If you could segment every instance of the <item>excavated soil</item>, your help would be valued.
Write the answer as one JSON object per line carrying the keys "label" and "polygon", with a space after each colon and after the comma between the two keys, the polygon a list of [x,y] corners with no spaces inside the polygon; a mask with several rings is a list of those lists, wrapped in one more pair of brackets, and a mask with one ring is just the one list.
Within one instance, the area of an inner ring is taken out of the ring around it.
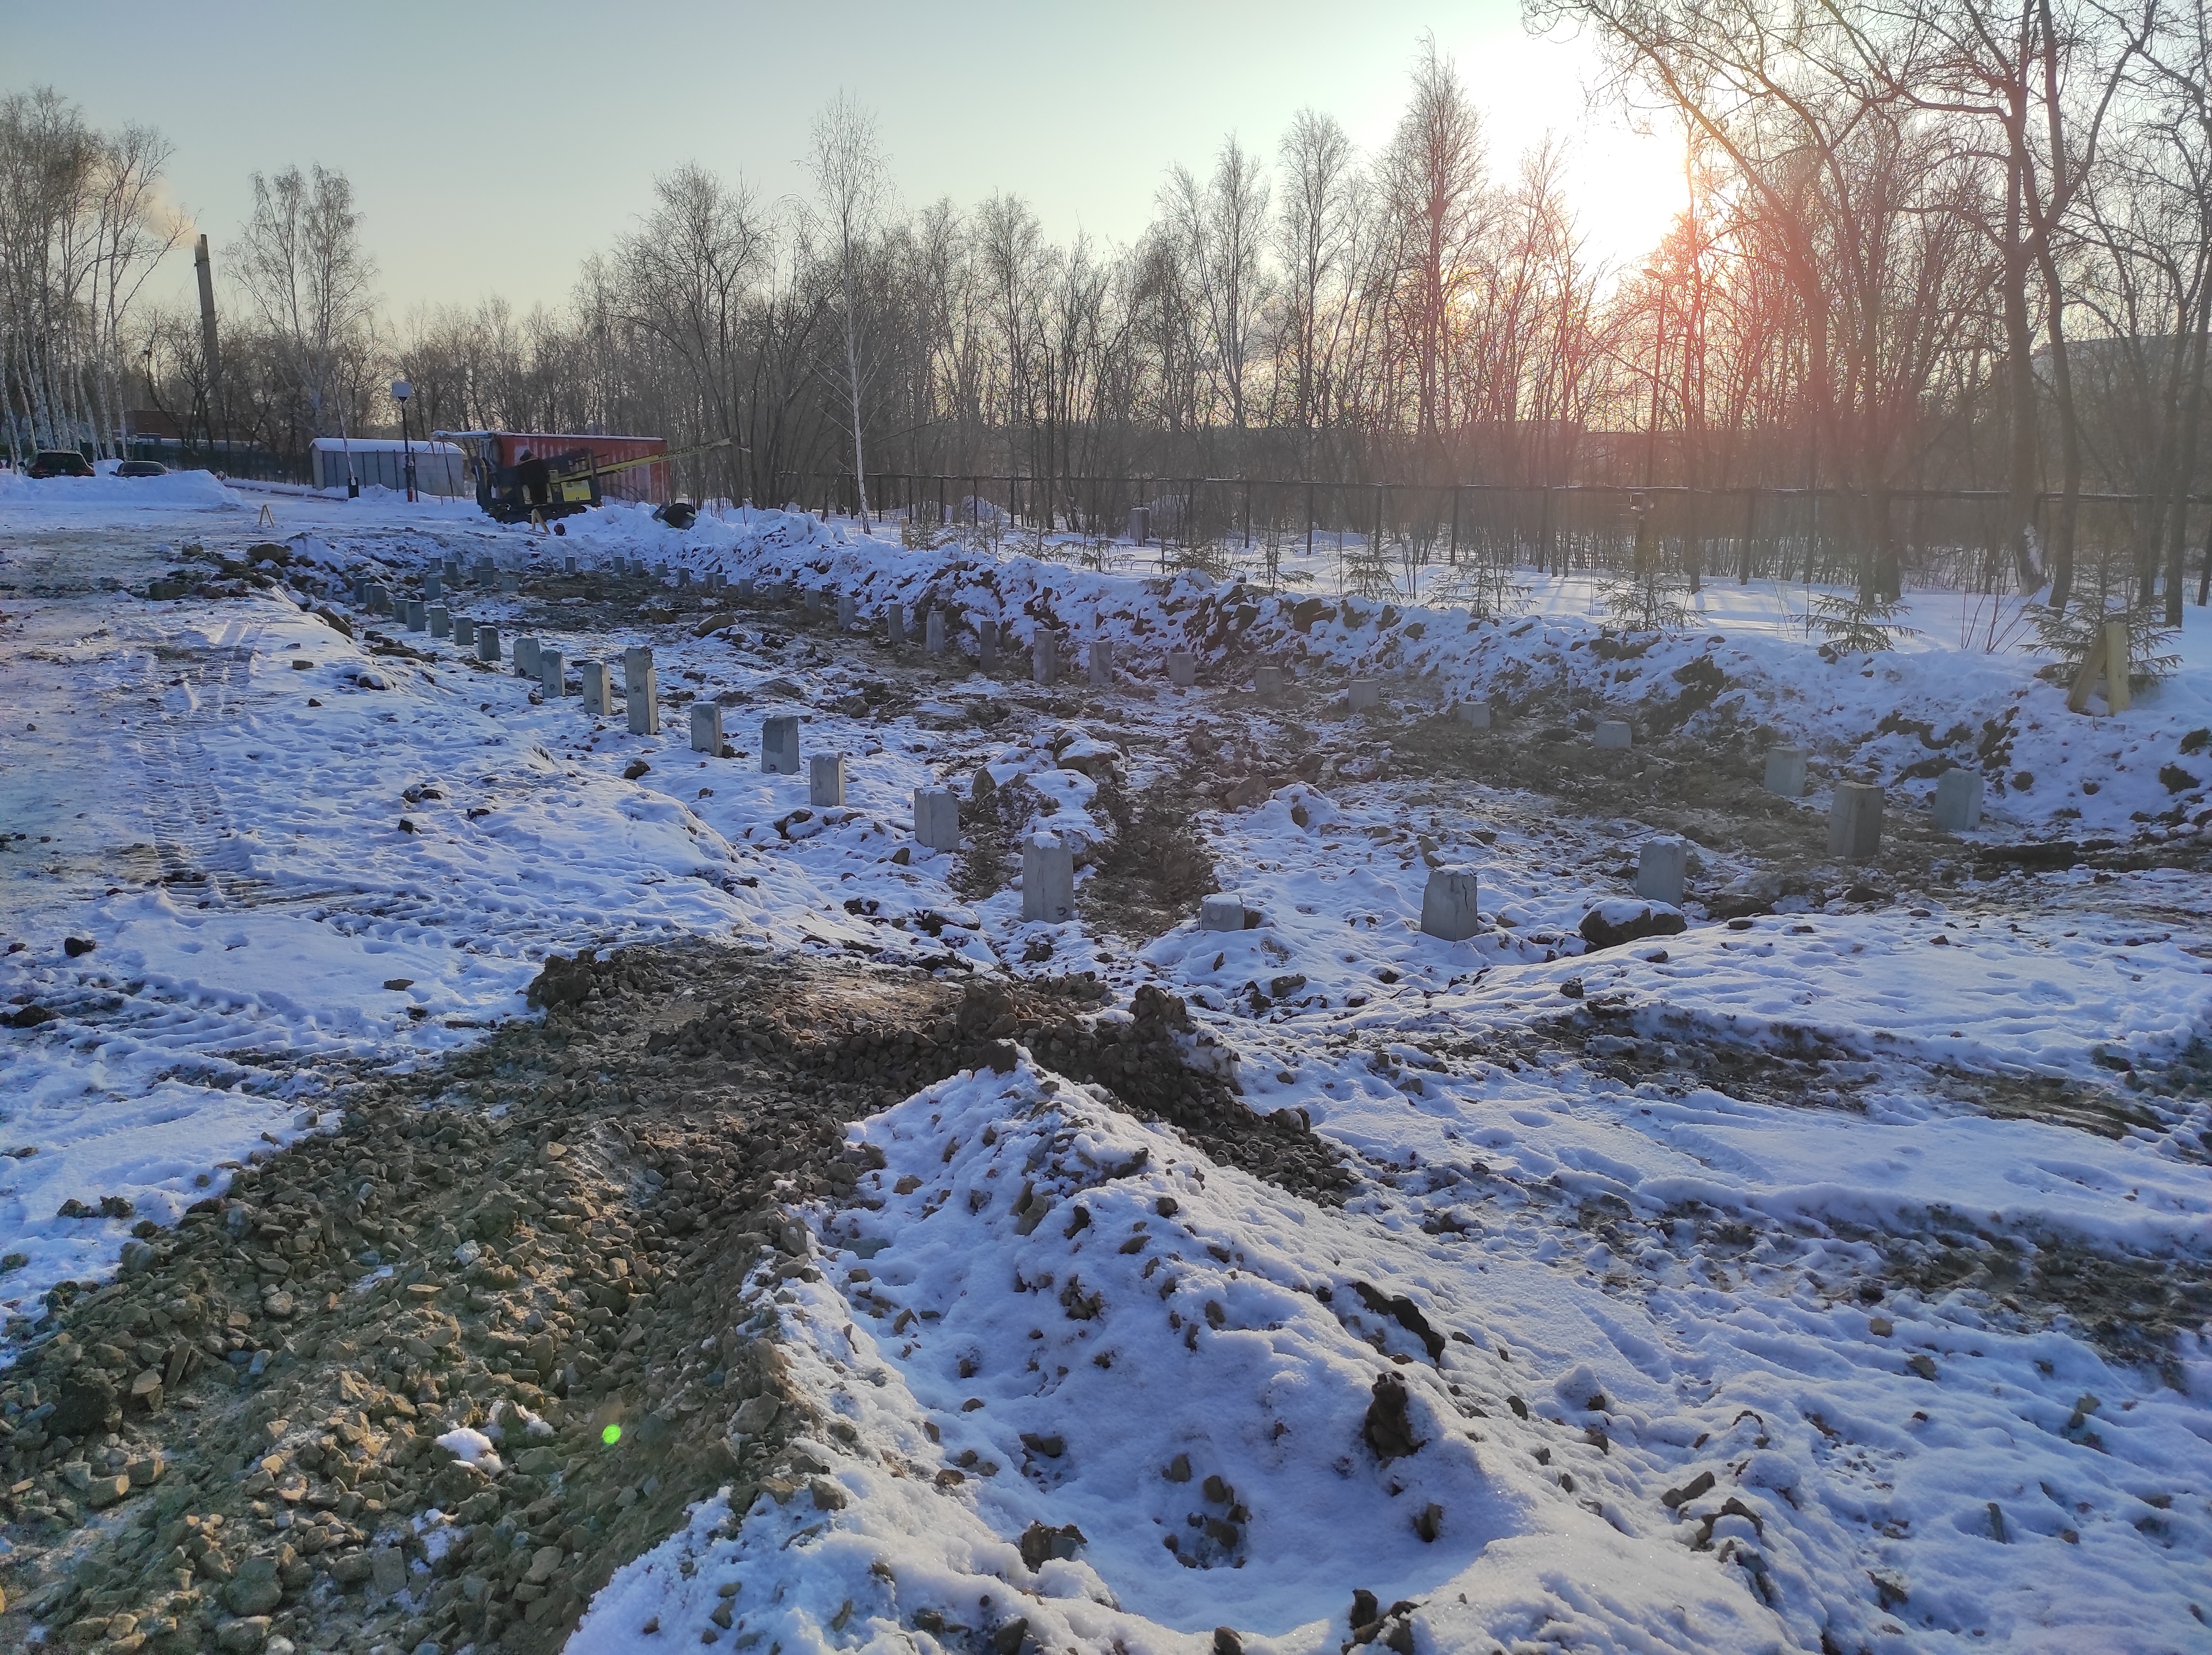
{"label": "excavated soil", "polygon": [[1096,800],[1097,809],[1113,823],[1114,832],[1103,852],[1099,877],[1081,887],[1080,903],[1085,920],[1103,931],[1142,942],[1181,924],[1205,895],[1218,888],[1212,861],[1194,818],[1201,803],[1178,779],[1159,781],[1133,797],[1116,782],[1102,785]]}
{"label": "excavated soil", "polygon": [[[1334,1155],[1295,1115],[1255,1116],[1233,1097],[1174,997],[1147,989],[1129,1015],[1109,1014],[1095,983],[958,985],[926,975],[695,944],[549,962],[532,992],[547,1015],[495,1030],[479,1047],[406,1075],[364,1075],[341,1090],[342,1120],[264,1155],[168,1233],[145,1222],[116,1281],[60,1288],[0,1392],[21,1409],[4,1434],[8,1536],[0,1642],[19,1647],[33,1620],[58,1630],[64,1646],[122,1655],[214,1649],[410,1650],[423,1643],[530,1652],[558,1647],[598,1586],[677,1525],[687,1505],[728,1482],[734,1511],[806,1486],[789,1439],[841,1424],[801,1417],[764,1325],[738,1307],[748,1275],[813,1271],[793,1203],[852,1198],[866,1158],[842,1145],[846,1122],[961,1069],[1012,1066],[1014,1040],[1132,1111],[1173,1124],[1214,1155],[1323,1201],[1348,1181]],[[431,1440],[458,1425],[500,1434],[501,1475],[459,1463]]]}

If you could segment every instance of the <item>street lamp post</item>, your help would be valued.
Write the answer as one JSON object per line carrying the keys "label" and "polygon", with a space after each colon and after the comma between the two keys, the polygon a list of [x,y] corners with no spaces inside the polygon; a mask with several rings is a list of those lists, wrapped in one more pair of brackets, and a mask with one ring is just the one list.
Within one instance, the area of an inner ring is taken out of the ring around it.
{"label": "street lamp post", "polygon": [[416,501],[416,471],[408,427],[407,406],[413,392],[410,383],[404,379],[393,381],[390,388],[391,395],[401,408],[403,432],[404,475],[407,500],[410,504]]}

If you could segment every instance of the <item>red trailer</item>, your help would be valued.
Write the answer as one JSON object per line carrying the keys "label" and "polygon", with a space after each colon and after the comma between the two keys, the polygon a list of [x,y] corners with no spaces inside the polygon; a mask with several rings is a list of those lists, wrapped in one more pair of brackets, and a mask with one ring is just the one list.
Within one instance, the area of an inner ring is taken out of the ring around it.
{"label": "red trailer", "polygon": [[[497,432],[489,433],[495,464],[501,467],[514,467],[525,451],[547,460],[580,450],[586,451],[603,466],[666,455],[669,445],[665,438],[617,435]],[[673,483],[672,468],[665,462],[629,466],[602,479],[603,497],[657,503],[671,499]]]}

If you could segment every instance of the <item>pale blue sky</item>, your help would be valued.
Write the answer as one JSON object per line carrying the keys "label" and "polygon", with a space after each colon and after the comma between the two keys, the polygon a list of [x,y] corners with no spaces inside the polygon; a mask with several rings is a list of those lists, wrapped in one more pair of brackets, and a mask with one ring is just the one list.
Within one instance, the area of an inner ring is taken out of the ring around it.
{"label": "pale blue sky", "polygon": [[[1577,141],[1575,180],[1594,246],[1626,260],[1651,246],[1681,199],[1678,145],[1629,133],[1616,112],[1586,106],[1587,53],[1578,43],[1528,40],[1514,0],[1441,5],[1413,0],[1284,0],[1244,4],[1128,0],[1112,7],[856,3],[432,4],[398,0],[353,7],[220,0],[189,6],[0,0],[0,90],[51,83],[102,124],[147,121],[176,145],[170,190],[222,253],[246,209],[249,173],[319,160],[352,176],[392,310],[503,293],[520,307],[565,297],[581,258],[631,225],[657,173],[690,160],[746,179],[768,197],[805,187],[797,165],[813,114],[842,88],[876,110],[897,185],[910,204],[947,195],[963,208],[1000,188],[1027,196],[1053,234],[1127,242],[1143,229],[1164,171],[1177,161],[1200,170],[1230,130],[1269,157],[1291,113],[1308,103],[1333,112],[1366,150],[1388,139],[1420,33],[1432,28],[1490,118],[1493,168],[1510,173],[1519,151],[1550,129]],[[158,287],[181,298],[191,282],[188,259],[174,259]]]}

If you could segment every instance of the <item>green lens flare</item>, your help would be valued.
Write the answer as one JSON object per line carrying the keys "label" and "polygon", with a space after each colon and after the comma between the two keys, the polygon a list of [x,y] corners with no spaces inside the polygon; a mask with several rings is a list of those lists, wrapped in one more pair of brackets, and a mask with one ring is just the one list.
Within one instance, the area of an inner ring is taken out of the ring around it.
{"label": "green lens flare", "polygon": [[617,1443],[622,1436],[622,1429],[619,1424],[611,1423],[604,1428],[601,1434],[603,1444],[611,1446]]}

